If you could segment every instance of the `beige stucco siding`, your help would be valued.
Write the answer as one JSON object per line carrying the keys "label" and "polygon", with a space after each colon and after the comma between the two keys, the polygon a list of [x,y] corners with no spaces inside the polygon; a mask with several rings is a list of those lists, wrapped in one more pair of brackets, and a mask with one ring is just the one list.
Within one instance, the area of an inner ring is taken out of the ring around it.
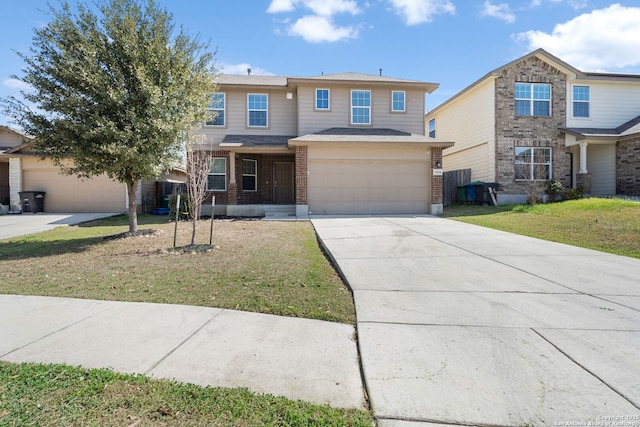
{"label": "beige stucco siding", "polygon": [[[219,144],[227,134],[262,135],[268,134],[273,135],[284,135],[295,136],[297,131],[297,110],[295,96],[292,95],[292,99],[287,99],[287,91],[268,89],[254,89],[248,88],[242,91],[238,90],[223,90],[222,92],[226,94],[225,127],[203,126],[200,132],[206,136],[206,143]],[[248,121],[247,98],[248,94],[268,94],[268,127],[248,127]]]}
{"label": "beige stucco siding", "polygon": [[308,181],[309,209],[311,214],[379,214],[428,213],[430,209],[430,175],[429,163],[430,153],[427,148],[421,147],[404,148],[400,150],[368,144],[360,144],[356,147],[322,146],[310,146],[308,153]]}
{"label": "beige stucco siding", "polygon": [[[392,87],[376,88],[365,86],[334,86],[321,84],[316,86],[298,86],[298,114],[299,120],[298,135],[303,135],[313,133],[333,127],[352,127],[350,111],[351,97],[351,90],[371,90],[371,124],[363,127],[389,128],[417,134],[424,134],[424,125],[422,119],[424,112],[424,92],[419,90],[407,90]],[[328,111],[315,109],[315,89],[330,89],[330,107]],[[396,90],[405,92],[405,112],[391,112],[391,93]]]}
{"label": "beige stucco siding", "polygon": [[123,212],[126,208],[126,185],[112,181],[104,175],[88,180],[81,180],[74,176],[58,174],[58,168],[48,161],[40,161],[34,158],[23,158],[22,167],[23,191],[46,191],[44,204],[46,212]]}
{"label": "beige stucco siding", "polygon": [[427,125],[432,118],[436,118],[436,138],[455,142],[454,146],[443,151],[443,167],[445,171],[467,168],[472,168],[474,180],[494,181],[496,173],[493,159],[495,152],[495,87],[494,80],[490,78],[479,84],[466,93],[443,108],[427,115],[425,121]]}
{"label": "beige stucco siding", "polygon": [[[574,80],[569,84],[567,100],[568,104],[566,109],[569,113],[567,119],[567,127],[598,128],[615,128],[628,121],[638,116],[640,109],[640,85],[622,82],[610,81],[603,82],[595,81]],[[584,85],[590,87],[590,118],[573,118],[572,94],[574,85]]]}

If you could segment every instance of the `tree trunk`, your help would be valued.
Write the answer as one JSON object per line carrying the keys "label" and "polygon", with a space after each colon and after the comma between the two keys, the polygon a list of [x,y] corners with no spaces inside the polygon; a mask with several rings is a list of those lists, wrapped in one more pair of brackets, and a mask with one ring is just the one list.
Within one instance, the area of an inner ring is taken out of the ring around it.
{"label": "tree trunk", "polygon": [[132,182],[127,182],[128,200],[129,229],[129,233],[133,233],[137,232],[137,207],[136,203],[137,187],[137,180]]}

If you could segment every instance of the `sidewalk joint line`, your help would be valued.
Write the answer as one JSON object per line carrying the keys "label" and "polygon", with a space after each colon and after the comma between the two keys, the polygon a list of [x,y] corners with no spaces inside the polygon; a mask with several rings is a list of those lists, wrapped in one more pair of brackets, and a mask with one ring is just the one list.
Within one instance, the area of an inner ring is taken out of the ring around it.
{"label": "sidewalk joint line", "polygon": [[530,329],[558,351],[578,366],[598,380],[607,387],[617,394],[636,408],[640,410],[640,405],[637,404],[623,393],[615,388],[609,384],[602,378],[592,371],[585,366],[581,364],[549,339],[545,337],[542,333],[533,328]]}
{"label": "sidewalk joint line", "polygon": [[148,369],[144,373],[144,375],[148,375],[164,361],[194,336],[198,333],[226,310],[218,308],[219,312],[215,314],[194,331],[186,337],[172,349],[155,363]]}

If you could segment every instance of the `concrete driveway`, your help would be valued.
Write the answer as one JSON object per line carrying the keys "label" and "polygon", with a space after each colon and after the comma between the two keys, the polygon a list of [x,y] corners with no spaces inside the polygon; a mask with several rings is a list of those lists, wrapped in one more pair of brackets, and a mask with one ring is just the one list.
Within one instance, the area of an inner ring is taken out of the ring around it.
{"label": "concrete driveway", "polygon": [[434,217],[389,217],[311,218],[317,233],[353,289],[357,313],[357,325],[364,376],[371,404],[379,426],[466,425],[517,426],[601,425],[640,426],[640,260],[558,244]]}
{"label": "concrete driveway", "polygon": [[41,213],[36,214],[27,213],[18,215],[0,215],[0,240],[46,231],[61,226],[73,225],[92,220],[109,216],[117,215],[117,213],[59,213],[55,214]]}

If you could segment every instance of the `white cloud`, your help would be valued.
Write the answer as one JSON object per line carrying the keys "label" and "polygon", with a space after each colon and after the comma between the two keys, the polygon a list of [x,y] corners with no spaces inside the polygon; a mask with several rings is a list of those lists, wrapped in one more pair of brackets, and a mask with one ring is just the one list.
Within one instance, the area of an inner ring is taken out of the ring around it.
{"label": "white cloud", "polygon": [[[575,10],[578,10],[584,8],[588,5],[588,0],[548,0],[552,3],[558,4],[559,3],[564,3],[566,2],[569,6]],[[543,0],[530,0],[530,7],[536,7],[541,6]]]}
{"label": "white cloud", "polygon": [[640,66],[640,7],[625,7],[618,4],[614,4],[606,8],[583,14],[567,22],[556,25],[550,34],[540,31],[529,31],[517,34],[517,39],[527,41],[529,49],[543,48],[579,69],[586,71],[609,69],[621,69],[625,67]]}
{"label": "white cloud", "polygon": [[494,17],[506,21],[507,23],[511,23],[515,22],[516,18],[515,14],[511,12],[510,7],[507,3],[503,3],[495,5],[488,0],[486,0],[483,5],[483,8],[481,12],[481,16],[485,16]]}
{"label": "white cloud", "polygon": [[273,0],[266,11],[269,13],[293,12],[297,7],[303,7],[312,11],[314,14],[324,16],[332,16],[341,13],[348,13],[355,15],[362,13],[355,0]]}
{"label": "white cloud", "polygon": [[407,25],[414,25],[427,22],[431,22],[433,15],[443,14],[447,13],[451,14],[455,14],[455,5],[449,0],[388,0],[393,10],[399,15],[403,17]]}
{"label": "white cloud", "polygon": [[32,89],[31,85],[28,84],[18,79],[12,78],[8,78],[10,79],[6,79],[1,83],[5,86],[11,89],[16,90],[28,90]]}
{"label": "white cloud", "polygon": [[344,27],[336,26],[332,19],[326,16],[313,15],[309,15],[301,18],[289,27],[289,34],[301,37],[308,42],[314,43],[329,42],[334,42],[345,39],[358,38],[358,29],[353,26]]}
{"label": "white cloud", "polygon": [[274,74],[266,70],[259,67],[253,67],[248,63],[231,64],[227,64],[223,63],[220,68],[220,72],[226,74],[244,75],[247,74],[247,70],[251,68],[251,74],[254,75],[274,75]]}

